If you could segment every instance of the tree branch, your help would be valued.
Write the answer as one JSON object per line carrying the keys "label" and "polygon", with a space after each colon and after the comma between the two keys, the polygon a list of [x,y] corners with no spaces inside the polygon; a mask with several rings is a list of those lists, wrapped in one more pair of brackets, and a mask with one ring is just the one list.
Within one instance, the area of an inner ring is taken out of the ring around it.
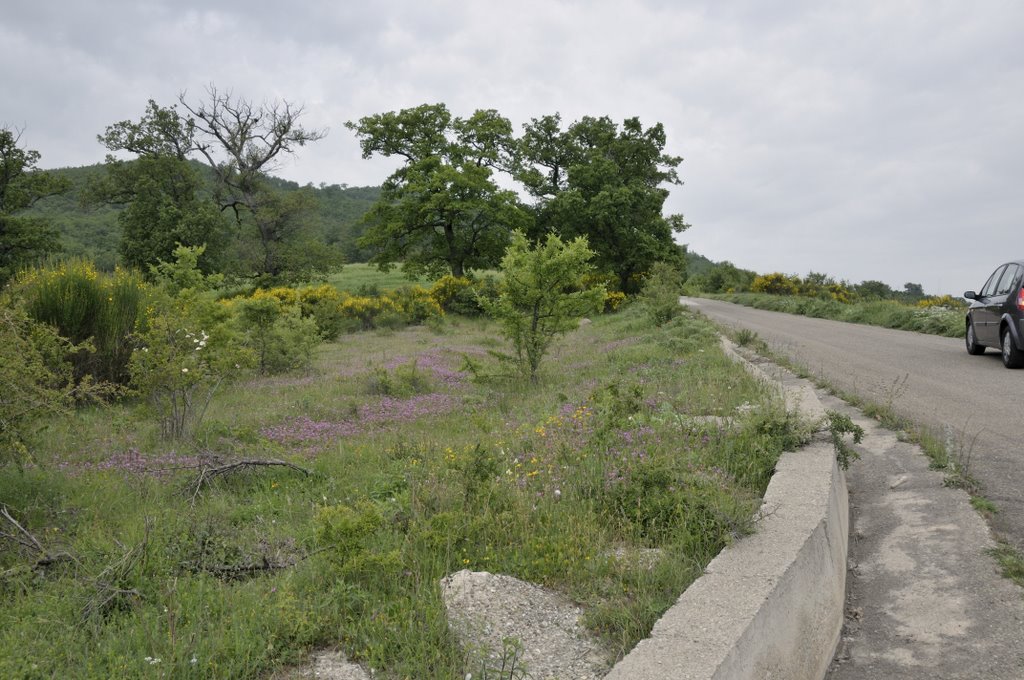
{"label": "tree branch", "polygon": [[276,466],[285,467],[302,473],[308,477],[313,473],[309,470],[289,462],[276,459],[244,459],[213,467],[203,466],[199,475],[188,487],[191,491],[191,503],[194,505],[202,488],[216,477],[221,476],[237,471],[250,468]]}

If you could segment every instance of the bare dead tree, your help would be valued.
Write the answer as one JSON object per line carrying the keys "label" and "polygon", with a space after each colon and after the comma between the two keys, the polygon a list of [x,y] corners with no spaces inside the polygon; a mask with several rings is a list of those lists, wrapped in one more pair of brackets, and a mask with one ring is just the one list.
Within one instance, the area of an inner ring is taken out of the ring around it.
{"label": "bare dead tree", "polygon": [[222,210],[231,210],[240,223],[244,214],[250,215],[258,231],[264,254],[264,271],[276,274],[273,244],[276,240],[280,217],[273,202],[268,200],[264,179],[267,173],[276,168],[282,154],[292,154],[299,148],[326,137],[327,130],[302,127],[299,123],[305,107],[283,100],[256,104],[242,97],[235,97],[231,91],[221,91],[211,84],[207,89],[207,100],[190,105],[185,91],[179,95],[179,102],[194,117],[195,133],[194,146],[215,174],[218,184],[218,201]]}

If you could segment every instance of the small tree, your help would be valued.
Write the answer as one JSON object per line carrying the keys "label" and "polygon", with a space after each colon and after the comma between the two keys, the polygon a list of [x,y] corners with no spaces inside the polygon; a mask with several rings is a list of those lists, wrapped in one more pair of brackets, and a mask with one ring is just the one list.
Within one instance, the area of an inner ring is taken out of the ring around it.
{"label": "small tree", "polygon": [[581,317],[600,308],[606,295],[602,286],[587,287],[582,284],[583,276],[593,269],[590,261],[594,256],[584,236],[565,243],[556,234],[550,234],[532,249],[524,233],[516,231],[501,263],[505,279],[500,294],[494,300],[479,296],[479,302],[486,312],[502,324],[505,335],[512,341],[520,368],[535,383],[541,361],[555,338],[576,328]]}
{"label": "small tree", "polygon": [[683,310],[680,300],[684,279],[683,274],[675,267],[666,262],[658,262],[653,265],[650,275],[646,279],[640,298],[643,308],[647,314],[656,325],[661,326],[679,315]]}
{"label": "small tree", "polygon": [[129,365],[133,385],[149,402],[160,424],[162,435],[168,439],[187,438],[202,420],[209,404],[222,383],[236,376],[253,362],[252,352],[242,346],[232,327],[232,313],[229,307],[219,304],[205,291],[220,279],[219,275],[205,276],[197,269],[197,261],[203,250],[203,246],[191,247],[179,245],[175,251],[175,263],[161,262],[150,269],[159,287],[152,291],[148,317],[136,339],[138,346],[132,355]]}

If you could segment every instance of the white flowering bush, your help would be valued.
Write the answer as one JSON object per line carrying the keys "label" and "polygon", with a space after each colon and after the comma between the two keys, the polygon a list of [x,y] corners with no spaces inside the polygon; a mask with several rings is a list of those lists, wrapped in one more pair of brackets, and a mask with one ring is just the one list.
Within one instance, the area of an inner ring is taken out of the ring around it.
{"label": "white flowering bush", "polygon": [[234,377],[253,363],[252,352],[240,346],[231,329],[230,312],[212,302],[190,293],[171,298],[166,298],[150,307],[146,327],[138,336],[138,346],[132,356],[130,367],[133,387],[148,400],[160,423],[161,433],[165,438],[177,439],[189,436],[202,419],[214,394],[224,381]]}

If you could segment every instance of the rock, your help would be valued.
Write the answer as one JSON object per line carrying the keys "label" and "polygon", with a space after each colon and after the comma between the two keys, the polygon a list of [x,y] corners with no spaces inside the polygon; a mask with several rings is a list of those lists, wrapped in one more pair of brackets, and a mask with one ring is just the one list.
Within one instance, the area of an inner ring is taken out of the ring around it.
{"label": "rock", "polygon": [[636,567],[643,570],[648,571],[652,570],[657,564],[664,554],[664,550],[657,548],[630,548],[618,547],[609,555],[616,560]]}
{"label": "rock", "polygon": [[[612,656],[580,623],[582,609],[562,596],[539,586],[521,581],[510,576],[463,570],[441,579],[441,588],[450,626],[470,654],[480,654],[480,660],[493,669],[500,668],[503,649],[508,663],[510,654],[517,653],[517,661],[532,680],[562,679],[587,680],[602,678],[610,668]],[[505,645],[507,640],[517,641],[519,653]]]}
{"label": "rock", "polygon": [[341,652],[325,650],[313,654],[309,664],[276,672],[270,680],[305,680],[309,679],[324,680],[371,680],[371,676],[360,666],[350,662]]}

